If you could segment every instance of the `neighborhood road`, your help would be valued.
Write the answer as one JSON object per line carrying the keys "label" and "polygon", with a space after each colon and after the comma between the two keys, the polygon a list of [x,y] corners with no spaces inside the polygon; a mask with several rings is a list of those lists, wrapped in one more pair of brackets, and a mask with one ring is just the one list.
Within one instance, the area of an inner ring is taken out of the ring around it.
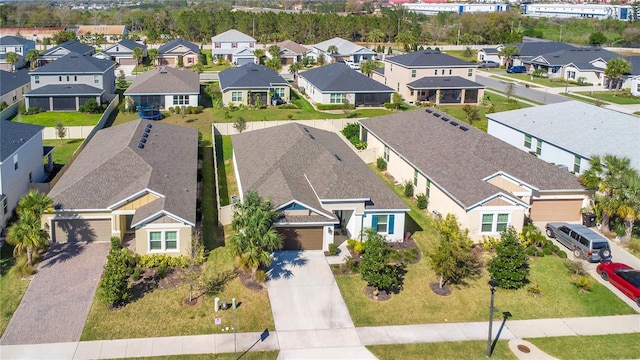
{"label": "neighborhood road", "polygon": [[[527,88],[523,85],[515,84],[513,95],[541,103],[548,104],[569,101],[573,99],[549,92],[549,88]],[[502,92],[506,92],[506,88],[508,84],[506,81],[493,78],[490,78],[487,74],[480,72],[477,73],[476,82],[477,82],[490,88],[493,88]]]}

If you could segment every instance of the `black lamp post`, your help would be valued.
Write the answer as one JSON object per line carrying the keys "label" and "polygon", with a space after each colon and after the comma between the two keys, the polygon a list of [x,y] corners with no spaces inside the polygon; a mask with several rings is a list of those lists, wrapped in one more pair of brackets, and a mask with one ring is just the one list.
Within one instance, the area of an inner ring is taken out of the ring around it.
{"label": "black lamp post", "polygon": [[491,279],[488,283],[490,287],[491,295],[490,305],[489,326],[488,334],[487,353],[487,357],[491,357],[492,337],[492,327],[494,307],[494,295],[498,285],[497,281]]}

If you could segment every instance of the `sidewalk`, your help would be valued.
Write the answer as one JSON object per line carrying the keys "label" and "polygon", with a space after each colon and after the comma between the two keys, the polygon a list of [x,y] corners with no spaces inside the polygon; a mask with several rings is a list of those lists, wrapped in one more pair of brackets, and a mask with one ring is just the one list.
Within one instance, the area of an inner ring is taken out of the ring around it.
{"label": "sidewalk", "polygon": [[[234,353],[233,334],[216,334],[212,335],[178,336],[172,337],[94,341],[29,345],[16,345],[0,346],[0,359],[99,359],[189,354]],[[580,318],[522,320],[508,320],[500,336],[500,340],[563,336],[577,336],[634,333],[640,332],[640,314],[615,316]],[[281,350],[281,354],[289,354],[284,358],[296,358],[314,356],[318,358],[344,358],[344,354],[351,354],[352,359],[359,358],[359,352],[353,346],[351,341],[336,341],[335,335],[330,332],[312,331],[286,331],[287,342],[281,342],[280,334],[274,331],[265,336],[258,332],[237,334],[237,355],[250,351]],[[487,340],[488,322],[469,322],[467,323],[451,323],[355,328],[362,345],[370,345]],[[494,338],[501,326],[501,320],[496,320],[493,325]],[[334,340],[332,346],[327,347],[326,336]],[[300,352],[300,342],[304,342],[305,352]]]}

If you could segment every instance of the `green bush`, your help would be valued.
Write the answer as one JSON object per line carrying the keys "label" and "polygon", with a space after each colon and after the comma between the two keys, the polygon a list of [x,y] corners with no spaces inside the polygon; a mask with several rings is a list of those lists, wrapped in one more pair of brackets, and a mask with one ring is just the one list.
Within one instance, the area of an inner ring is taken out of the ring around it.
{"label": "green bush", "polygon": [[396,108],[395,104],[388,102],[390,103],[384,103],[384,105],[385,109],[392,110]]}
{"label": "green bush", "polygon": [[158,267],[164,265],[171,267],[179,267],[184,268],[189,265],[189,257],[182,255],[176,257],[166,254],[146,254],[139,256],[138,262],[141,266],[150,267]]}
{"label": "green bush", "polygon": [[156,269],[156,276],[158,279],[162,279],[166,277],[166,276],[169,272],[169,267],[167,263],[161,263]]}
{"label": "green bush", "polygon": [[290,104],[282,104],[277,106],[277,108],[282,109],[298,109],[300,108],[296,105],[292,103]]}
{"label": "green bush", "polygon": [[423,210],[427,208],[428,206],[428,197],[424,194],[417,194],[416,197],[417,201],[417,205],[419,209]]}
{"label": "green bush", "polygon": [[107,262],[104,266],[104,272],[99,285],[99,293],[101,298],[107,305],[116,306],[121,306],[130,298],[130,290],[128,282],[128,264],[129,255],[122,249],[114,249],[112,246],[107,258]]}
{"label": "green bush", "polygon": [[95,114],[100,113],[102,112],[102,108],[100,104],[94,99],[88,99],[84,104],[79,107],[79,112],[86,113]]}
{"label": "green bush", "polygon": [[566,259],[564,262],[565,267],[569,270],[570,273],[577,276],[583,276],[587,275],[587,273],[584,267],[584,264],[580,261],[574,261]]}
{"label": "green bush", "polygon": [[347,242],[347,247],[353,249],[355,246],[359,241],[355,239],[348,239]]}
{"label": "green bush", "polygon": [[538,250],[536,253],[536,256],[539,257],[543,257],[545,256],[545,252],[543,251]]}
{"label": "green bush", "polygon": [[545,255],[552,255],[553,252],[551,248],[549,247],[545,247],[542,252]]}
{"label": "green bush", "polygon": [[567,259],[567,253],[565,251],[561,250],[560,250],[557,252],[557,256],[562,259]]}
{"label": "green bush", "polygon": [[535,257],[537,252],[537,248],[534,246],[532,245],[526,248],[526,255],[530,256],[531,257]]}
{"label": "green bush", "polygon": [[362,242],[358,242],[354,245],[353,250],[357,255],[361,255],[365,251],[364,246]]}
{"label": "green bush", "polygon": [[517,233],[512,226],[501,232],[501,240],[496,249],[497,255],[490,260],[488,264],[488,271],[492,279],[496,280],[500,287],[504,289],[520,289],[529,283],[529,276],[530,270],[524,246],[521,244]]}
{"label": "green bush", "polygon": [[142,268],[140,267],[135,267],[131,275],[131,279],[135,281],[139,280],[140,279],[143,272]]}
{"label": "green bush", "polygon": [[414,187],[412,182],[410,181],[406,181],[404,184],[404,196],[409,198],[413,196],[414,192]]}
{"label": "green bush", "polygon": [[339,249],[337,245],[334,243],[330,243],[328,248],[329,250],[329,254],[332,255],[337,255],[339,253]]}
{"label": "green bush", "polygon": [[315,105],[317,106],[318,110],[345,110],[354,109],[354,105],[352,104],[321,104],[319,103]]}
{"label": "green bush", "polygon": [[379,157],[376,161],[377,168],[382,171],[385,171],[387,168],[387,162],[383,159],[385,158]]}
{"label": "green bush", "polygon": [[0,111],[1,111],[7,108],[8,106],[8,104],[4,101],[3,100],[0,104]]}
{"label": "green bush", "polygon": [[45,110],[43,108],[31,107],[27,110],[24,104],[21,104],[19,107],[19,113],[22,115],[31,115],[36,114],[41,112],[45,112]]}
{"label": "green bush", "polygon": [[349,269],[350,271],[354,273],[358,272],[359,262],[356,260],[351,256],[347,256],[345,259],[345,267]]}

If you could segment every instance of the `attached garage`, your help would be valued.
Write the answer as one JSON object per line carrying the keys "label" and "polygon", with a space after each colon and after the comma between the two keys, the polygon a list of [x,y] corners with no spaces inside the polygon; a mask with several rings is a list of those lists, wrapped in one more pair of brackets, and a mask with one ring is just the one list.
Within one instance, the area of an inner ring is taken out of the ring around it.
{"label": "attached garage", "polygon": [[159,58],[158,61],[159,65],[166,65],[171,66],[175,65],[176,60],[173,58]]}
{"label": "attached garage", "polygon": [[580,211],[582,207],[582,199],[566,199],[562,200],[538,200],[534,201],[531,207],[531,216],[532,221],[540,222],[547,221],[577,221],[581,220],[581,216]]}
{"label": "attached garage", "polygon": [[118,62],[119,62],[120,65],[137,65],[137,60],[133,58],[120,58]]}
{"label": "attached garage", "polygon": [[249,63],[254,63],[254,59],[252,58],[239,58],[235,61],[237,61],[237,66],[240,66],[245,65]]}
{"label": "attached garage", "polygon": [[100,241],[109,241],[111,237],[111,219],[62,219],[53,221],[53,229],[52,233],[54,242],[58,243],[75,242],[81,241],[85,242]]}
{"label": "attached garage", "polygon": [[283,236],[283,250],[323,250],[323,227],[308,227],[306,228],[277,228],[278,232]]}

